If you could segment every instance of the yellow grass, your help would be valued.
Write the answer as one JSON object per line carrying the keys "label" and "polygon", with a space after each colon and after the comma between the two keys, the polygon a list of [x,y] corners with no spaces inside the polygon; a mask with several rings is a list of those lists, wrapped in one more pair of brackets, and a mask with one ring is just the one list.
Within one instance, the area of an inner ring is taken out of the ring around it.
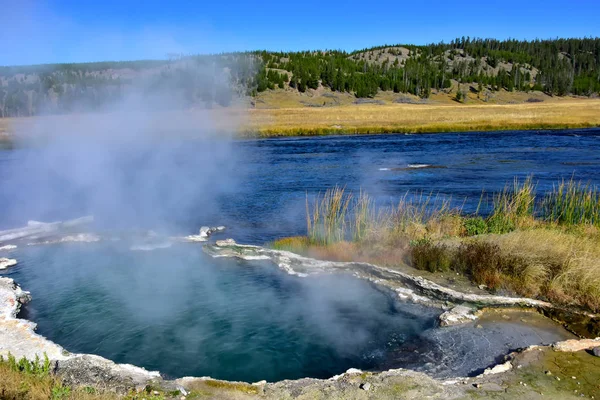
{"label": "yellow grass", "polygon": [[497,105],[442,104],[438,105],[420,104],[384,104],[344,105],[333,107],[317,107],[266,109],[251,109],[248,124],[243,128],[247,132],[257,132],[262,136],[308,135],[344,133],[413,133],[492,130],[558,128],[574,128],[600,126],[600,100],[592,99],[571,99],[558,102]]}
{"label": "yellow grass", "polygon": [[[474,100],[466,105],[444,100],[436,100],[429,104],[399,104],[391,102],[386,93],[380,96],[384,104],[352,104],[349,96],[341,95],[340,105],[323,107],[306,107],[287,92],[271,93],[270,101],[281,108],[259,108],[235,108],[217,109],[208,111],[192,110],[155,113],[144,117],[153,119],[147,125],[160,135],[194,135],[211,121],[211,130],[229,132],[236,131],[245,136],[278,136],[375,133],[431,133],[438,132],[522,129],[582,128],[600,126],[600,99],[547,98],[541,103],[523,103],[519,96],[519,104],[489,104]],[[85,123],[90,121],[80,114],[26,118],[0,119],[0,140],[13,131],[28,131],[27,124],[34,124],[38,130],[54,127],[63,122],[82,129],[75,129],[78,133],[86,131]],[[512,98],[520,94],[502,93]],[[305,97],[313,102],[321,102],[310,97]]]}
{"label": "yellow grass", "polygon": [[502,235],[490,235],[479,240],[498,245],[503,253],[526,260],[526,268],[522,275],[521,287],[525,294],[535,296],[541,293],[554,302],[572,304],[582,306],[595,311],[600,311],[600,238],[596,232],[566,232],[556,228],[546,227],[536,229],[517,231]]}

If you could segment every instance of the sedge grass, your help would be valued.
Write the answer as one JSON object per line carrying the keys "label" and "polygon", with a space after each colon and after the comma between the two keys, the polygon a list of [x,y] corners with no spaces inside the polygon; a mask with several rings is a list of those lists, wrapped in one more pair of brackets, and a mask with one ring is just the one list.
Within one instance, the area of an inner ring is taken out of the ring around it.
{"label": "sedge grass", "polygon": [[546,220],[557,223],[573,225],[580,224],[589,224],[600,228],[600,192],[596,186],[575,181],[572,179],[568,181],[562,181],[553,187],[553,190],[545,195],[541,206],[543,215]]}

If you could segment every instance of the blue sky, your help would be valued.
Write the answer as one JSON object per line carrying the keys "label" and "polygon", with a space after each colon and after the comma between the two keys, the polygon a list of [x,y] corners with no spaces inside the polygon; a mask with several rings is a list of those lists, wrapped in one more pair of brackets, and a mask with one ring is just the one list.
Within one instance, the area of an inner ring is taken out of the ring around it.
{"label": "blue sky", "polygon": [[528,39],[562,37],[600,36],[600,0],[488,1],[404,1],[400,0],[358,1],[241,1],[237,0],[205,2],[200,1],[54,0],[0,0],[0,65],[164,58],[170,53],[191,54],[262,49],[275,50],[334,49],[352,50],[388,43],[409,43],[420,44],[449,40],[461,36]]}

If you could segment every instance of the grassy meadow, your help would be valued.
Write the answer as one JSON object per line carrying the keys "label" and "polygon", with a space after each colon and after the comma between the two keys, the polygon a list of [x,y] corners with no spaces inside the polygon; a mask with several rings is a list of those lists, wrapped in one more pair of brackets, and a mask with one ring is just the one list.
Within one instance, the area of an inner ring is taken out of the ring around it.
{"label": "grassy meadow", "polygon": [[340,187],[331,188],[313,202],[307,201],[307,236],[284,238],[273,243],[274,248],[288,250],[319,258],[341,261],[363,261],[394,268],[447,276],[458,275],[492,292],[510,293],[547,300],[557,304],[600,312],[600,193],[597,188],[573,181],[558,182],[554,189],[546,193],[536,194],[534,180],[530,178],[524,181],[514,181],[501,192],[491,196],[492,211],[485,215],[464,215],[459,208],[452,208],[449,202],[436,196],[424,194],[407,194],[394,207],[375,208],[372,200],[365,192],[351,193]]}
{"label": "grassy meadow", "polygon": [[[357,104],[355,98],[348,94],[332,94],[323,90],[310,94],[289,93],[283,89],[265,94],[255,100],[254,107],[219,108],[211,110],[194,110],[159,112],[144,116],[149,126],[161,136],[197,134],[195,127],[205,127],[207,119],[212,122],[211,129],[226,132],[235,132],[244,137],[266,137],[341,134],[406,133],[426,133],[468,131],[485,131],[519,129],[550,129],[600,127],[600,99],[559,98],[547,96],[541,93],[533,94],[500,92],[495,102],[485,102],[476,98],[472,93],[466,104],[455,102],[450,94],[435,94],[425,104],[415,97],[402,97],[409,103],[398,103],[398,96],[391,93],[381,93],[365,103]],[[85,132],[86,114],[69,114],[35,117],[11,118],[0,118],[0,142],[8,142],[15,131],[29,132],[28,126],[35,126],[37,131],[52,133],[52,127],[68,124]]]}
{"label": "grassy meadow", "polygon": [[382,104],[350,104],[335,106],[313,107],[293,107],[264,109],[258,108],[249,110],[249,119],[243,130],[247,135],[272,136],[321,135],[330,134],[403,133],[427,133],[465,131],[491,131],[495,130],[580,128],[600,126],[600,100],[584,99],[565,99],[561,101],[513,104],[484,104],[480,102],[473,104],[461,104],[456,102],[423,104],[397,104],[386,102]]}

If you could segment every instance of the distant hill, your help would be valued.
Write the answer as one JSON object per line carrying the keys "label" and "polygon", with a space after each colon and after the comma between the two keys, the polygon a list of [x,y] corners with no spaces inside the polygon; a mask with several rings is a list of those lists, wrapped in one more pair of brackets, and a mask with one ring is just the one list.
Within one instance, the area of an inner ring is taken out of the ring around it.
{"label": "distant hill", "polygon": [[487,96],[499,91],[541,92],[555,96],[573,95],[594,96],[600,92],[600,38],[538,40],[532,41],[463,38],[450,42],[422,46],[406,45],[385,45],[348,53],[335,50],[292,52],[277,52],[261,51],[212,55],[187,56],[169,60],[151,60],[0,67],[0,117],[12,117],[64,113],[97,109],[126,100],[131,96],[140,96],[148,107],[159,109],[198,107],[227,106],[237,94],[255,96],[262,92],[281,90],[302,93],[308,90],[325,90],[349,94],[357,98],[372,98],[379,92],[409,94],[426,100],[434,92],[451,92],[455,101],[463,101],[474,93],[465,93],[467,87],[479,96]]}

